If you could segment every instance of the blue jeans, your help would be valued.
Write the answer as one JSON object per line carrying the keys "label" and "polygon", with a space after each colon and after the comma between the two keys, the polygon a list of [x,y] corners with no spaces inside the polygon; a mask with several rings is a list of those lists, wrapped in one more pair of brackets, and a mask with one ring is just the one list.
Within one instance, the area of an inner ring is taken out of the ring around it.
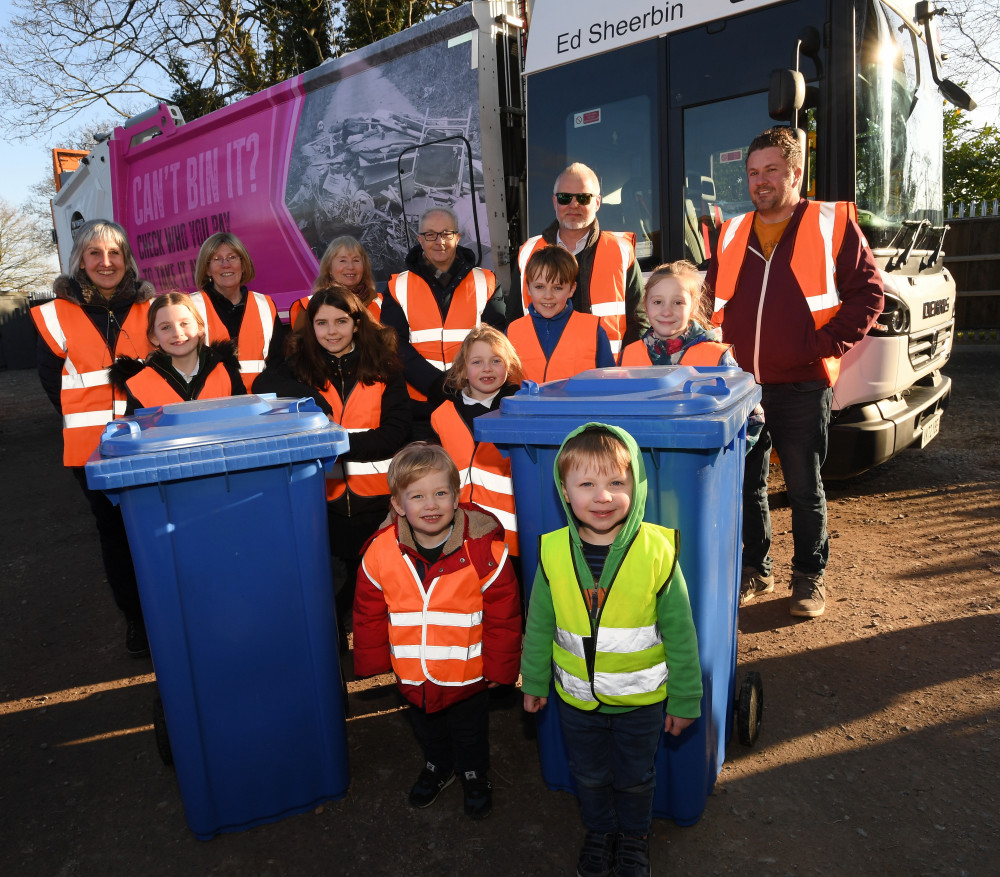
{"label": "blue jeans", "polygon": [[576,782],[583,823],[588,830],[605,833],[622,832],[639,836],[647,835],[651,825],[656,776],[654,762],[664,724],[665,709],[663,702],[646,706],[624,713],[610,714],[577,709],[557,697],[560,719],[572,774]]}
{"label": "blue jeans", "polygon": [[773,444],[780,461],[791,511],[794,548],[793,567],[801,572],[814,573],[825,570],[829,554],[826,501],[820,470],[826,458],[832,394],[832,390],[819,382],[762,385],[762,405],[765,415],[765,423],[759,440],[746,457],[743,497],[743,565],[755,567],[765,575],[771,572],[772,559],[769,553],[772,535],[767,490],[770,452]]}

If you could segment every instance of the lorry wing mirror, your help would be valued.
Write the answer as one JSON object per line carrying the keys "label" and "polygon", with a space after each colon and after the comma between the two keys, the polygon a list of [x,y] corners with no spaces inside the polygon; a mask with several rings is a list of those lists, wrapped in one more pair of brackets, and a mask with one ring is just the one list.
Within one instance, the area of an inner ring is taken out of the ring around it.
{"label": "lorry wing mirror", "polygon": [[947,79],[938,82],[938,88],[944,98],[955,106],[966,111],[972,111],[977,107],[977,103],[962,87]]}
{"label": "lorry wing mirror", "polygon": [[795,113],[804,107],[806,95],[806,86],[804,77],[800,72],[790,69],[779,69],[771,72],[768,96],[768,112],[771,118],[777,121],[791,121]]}
{"label": "lorry wing mirror", "polygon": [[976,108],[977,103],[964,89],[947,79],[942,80],[939,75],[938,65],[944,56],[941,51],[939,35],[934,17],[946,13],[945,8],[934,8],[933,4],[927,0],[921,0],[915,4],[914,20],[923,27],[926,45],[928,52],[932,77],[940,92],[946,100],[962,110],[970,111]]}

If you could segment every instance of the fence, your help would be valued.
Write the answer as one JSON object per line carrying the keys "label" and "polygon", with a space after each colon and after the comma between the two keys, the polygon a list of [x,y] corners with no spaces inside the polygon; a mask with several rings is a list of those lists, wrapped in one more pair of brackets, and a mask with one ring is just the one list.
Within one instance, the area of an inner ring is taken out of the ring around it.
{"label": "fence", "polygon": [[945,241],[945,265],[954,276],[958,291],[956,307],[956,338],[963,341],[997,341],[1000,336],[1000,244],[1000,211],[996,200],[991,205],[981,202],[972,202],[972,211],[979,204],[981,211],[991,208],[991,212],[979,212],[953,217],[950,204],[948,211],[950,228]]}
{"label": "fence", "polygon": [[994,199],[990,201],[984,199],[980,201],[974,200],[969,202],[967,206],[966,202],[952,202],[947,205],[945,217],[949,220],[977,217],[996,216],[1000,215],[1000,199]]}

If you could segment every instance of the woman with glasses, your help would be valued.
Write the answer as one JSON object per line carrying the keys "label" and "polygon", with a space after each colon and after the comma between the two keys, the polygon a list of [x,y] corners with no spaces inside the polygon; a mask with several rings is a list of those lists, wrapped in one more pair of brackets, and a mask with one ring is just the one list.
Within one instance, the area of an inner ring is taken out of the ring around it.
{"label": "woman with glasses", "polygon": [[38,332],[38,370],[43,387],[63,420],[64,462],[81,487],[95,517],[106,575],[116,603],[126,618],[126,651],[135,658],[149,654],[136,580],[121,511],[102,492],[88,489],[83,465],[96,449],[105,424],[125,413],[126,397],[110,385],[107,370],[120,355],[143,359],[152,350],[147,335],[147,310],[155,289],[142,280],[124,229],[112,221],[90,220],[76,234],[69,262],[71,271],[54,282],[55,299],[30,310]]}
{"label": "woman with glasses", "polygon": [[229,232],[220,232],[209,237],[202,246],[197,259],[195,273],[197,285],[201,291],[193,294],[192,298],[206,325],[206,344],[218,341],[231,340],[236,341],[242,377],[248,392],[256,375],[263,371],[266,362],[272,355],[281,360],[285,331],[278,317],[274,303],[269,296],[248,290],[248,285],[255,276],[253,263],[246,248],[236,235]]}
{"label": "woman with glasses", "polygon": [[482,322],[491,325],[502,332],[506,325],[502,292],[492,271],[477,267],[474,251],[459,245],[461,237],[457,215],[447,207],[435,207],[424,212],[419,221],[418,244],[407,253],[405,270],[389,279],[389,292],[382,304],[382,322],[396,330],[413,412],[415,438],[426,438],[432,435],[429,422],[431,413],[443,400],[442,390],[445,376],[468,333]]}

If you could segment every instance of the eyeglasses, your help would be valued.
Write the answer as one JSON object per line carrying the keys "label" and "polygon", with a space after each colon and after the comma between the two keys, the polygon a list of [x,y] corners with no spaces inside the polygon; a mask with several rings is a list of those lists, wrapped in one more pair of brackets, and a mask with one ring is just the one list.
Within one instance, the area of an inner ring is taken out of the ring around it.
{"label": "eyeglasses", "polygon": [[239,262],[241,261],[240,256],[236,254],[233,254],[228,256],[217,256],[210,259],[211,264],[219,265]]}
{"label": "eyeglasses", "polygon": [[451,241],[458,233],[456,230],[445,230],[438,232],[433,231],[419,232],[418,236],[427,242],[434,242],[439,238],[446,243]]}
{"label": "eyeglasses", "polygon": [[587,206],[596,195],[589,193],[575,193],[557,192],[555,197],[558,204],[564,206],[569,205],[575,199],[580,206]]}

